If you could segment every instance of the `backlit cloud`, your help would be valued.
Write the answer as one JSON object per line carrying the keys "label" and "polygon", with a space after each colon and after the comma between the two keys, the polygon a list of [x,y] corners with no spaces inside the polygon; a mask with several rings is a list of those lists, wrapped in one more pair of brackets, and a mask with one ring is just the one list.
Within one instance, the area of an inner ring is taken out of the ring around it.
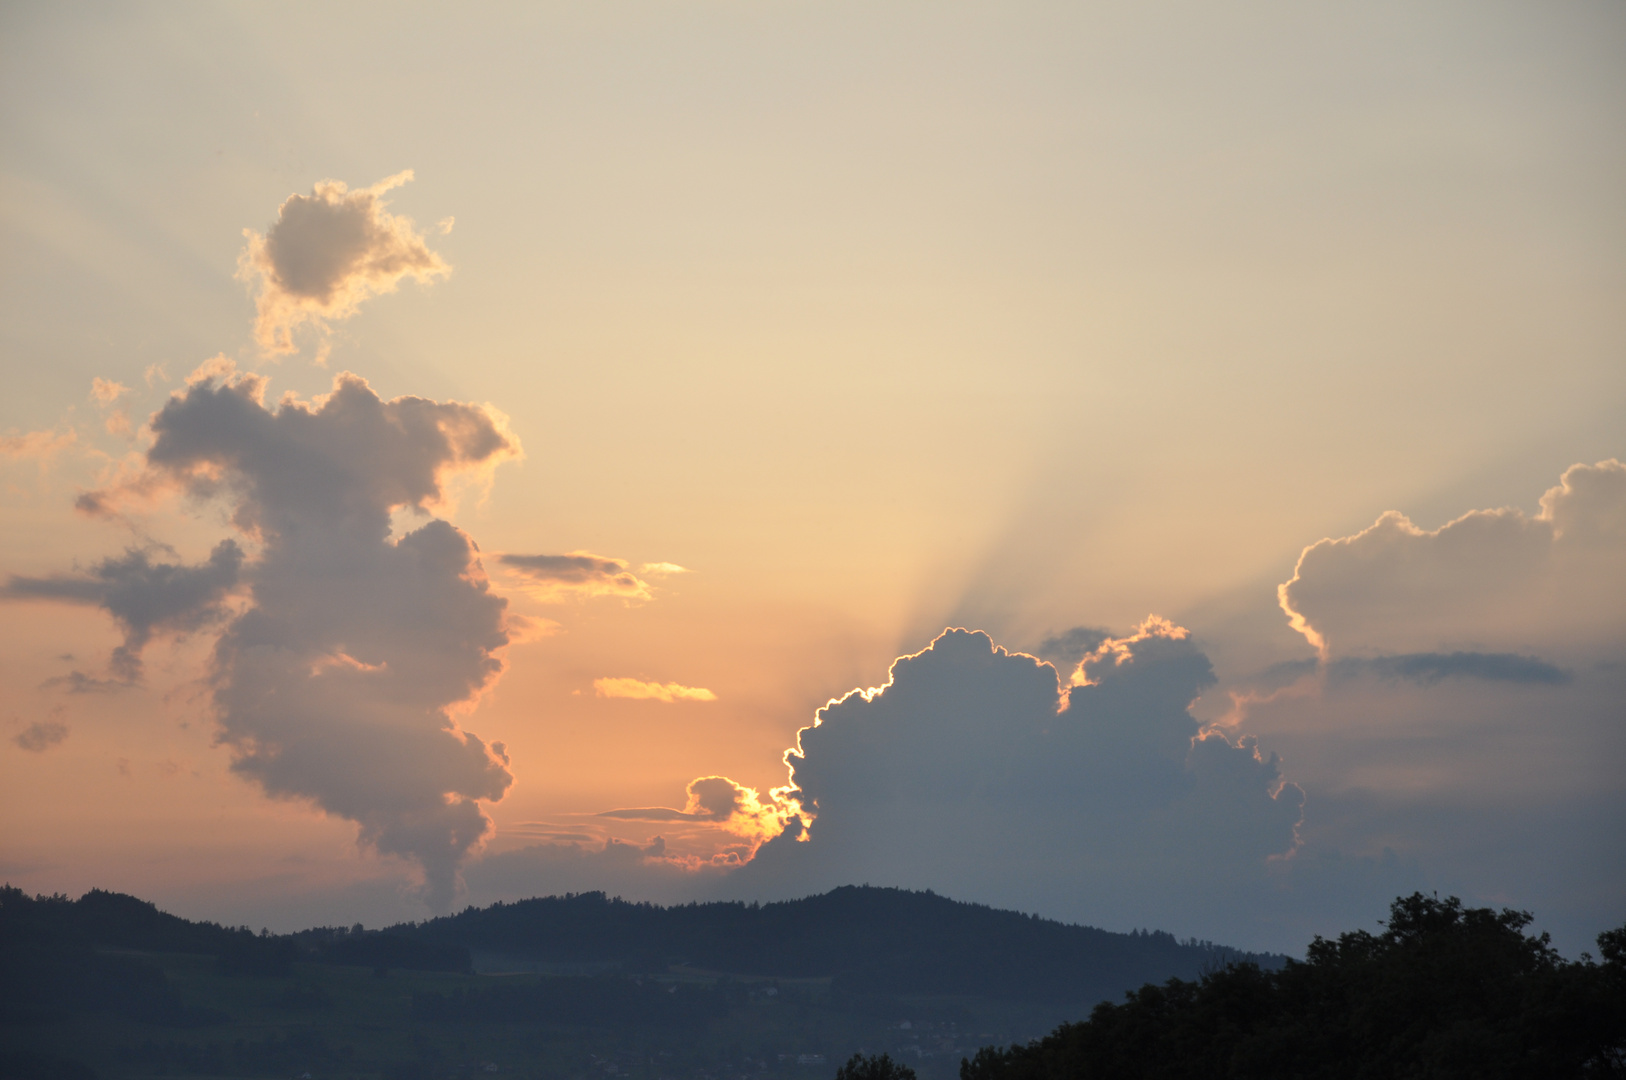
{"label": "backlit cloud", "polygon": [[[1222,724],[1245,724],[1289,755],[1314,798],[1293,878],[1306,886],[1309,869],[1393,852],[1427,872],[1430,887],[1543,912],[1544,923],[1573,947],[1619,917],[1619,897],[1626,894],[1626,783],[1621,782],[1621,704],[1626,682],[1626,465],[1609,460],[1567,469],[1533,515],[1517,509],[1474,510],[1430,531],[1391,511],[1356,535],[1322,540],[1304,549],[1292,577],[1278,588],[1281,609],[1320,656],[1274,665],[1230,689],[1232,707]],[[1345,877],[1317,901],[1329,912],[1368,888]]]}
{"label": "backlit cloud", "polygon": [[792,784],[773,793],[788,813],[786,832],[765,844],[739,877],[737,888],[767,895],[792,895],[853,881],[935,888],[987,902],[1030,906],[1035,895],[1066,896],[1073,913],[1130,926],[1167,916],[1192,925],[1188,893],[1201,889],[1210,914],[1233,918],[1265,886],[1269,862],[1293,852],[1304,795],[1248,737],[1236,742],[1200,727],[1187,708],[1213,678],[1208,661],[1183,629],[1154,617],[1129,637],[1098,639],[1063,687],[1051,664],[997,647],[982,632],[947,630],[922,652],[897,660],[884,687],[850,693],[824,707],[786,755]]}
{"label": "backlit cloud", "polygon": [[1587,648],[1585,643],[1626,640],[1626,513],[1626,465],[1611,459],[1594,465],[1575,465],[1542,497],[1540,513],[1531,517],[1517,509],[1475,510],[1437,529],[1425,532],[1396,510],[1383,514],[1371,527],[1354,536],[1320,541],[1304,549],[1292,578],[1279,587],[1280,604],[1292,624],[1326,657],[1418,652],[1523,652],[1537,645]]}
{"label": "backlit cloud", "polygon": [[[226,501],[236,527],[259,544],[259,557],[244,568],[250,604],[228,624],[216,645],[211,682],[220,740],[234,750],[233,769],[275,797],[305,799],[360,826],[360,838],[382,852],[411,858],[423,867],[430,905],[442,911],[454,895],[459,864],[491,829],[477,801],[501,799],[511,781],[504,748],[460,729],[456,720],[503,671],[500,651],[508,642],[504,601],[487,587],[474,543],[452,524],[433,518],[404,536],[392,536],[391,514],[405,508],[425,515],[443,500],[444,483],[455,473],[488,468],[520,452],[500,416],[481,406],[404,397],[384,402],[358,377],[344,373],[324,399],[263,405],[264,379],[199,377],[155,415],[143,483],[179,487],[194,498]],[[136,587],[181,580],[183,568],[155,567],[138,552],[84,575],[12,581],[8,593],[100,604],[121,619],[130,635],[144,626],[119,589],[130,578],[130,595],[144,601],[155,590]],[[230,539],[217,547],[214,563],[235,568],[242,555]]]}
{"label": "backlit cloud", "polygon": [[677,701],[713,701],[717,699],[715,692],[705,688],[685,686],[676,682],[666,683],[653,682],[630,678],[600,678],[593,681],[596,696],[608,698],[624,698],[638,700],[653,700],[669,703]]}
{"label": "backlit cloud", "polygon": [[624,820],[658,822],[692,822],[718,825],[731,833],[760,843],[781,833],[790,814],[785,804],[770,800],[764,803],[758,791],[722,776],[709,776],[692,780],[687,787],[687,801],[683,810],[661,807],[625,808],[602,812],[597,816]]}
{"label": "backlit cloud", "polygon": [[246,229],[247,245],[240,259],[239,275],[258,284],[256,338],[264,349],[277,354],[295,352],[293,332],[304,323],[323,326],[329,321],[350,317],[367,297],[394,291],[403,277],[426,283],[451,269],[427,244],[410,219],[389,213],[383,194],[413,179],[411,169],[366,188],[351,191],[343,182],[328,179],[316,184],[310,195],[292,195],[282,204],[277,219],[264,235]]}

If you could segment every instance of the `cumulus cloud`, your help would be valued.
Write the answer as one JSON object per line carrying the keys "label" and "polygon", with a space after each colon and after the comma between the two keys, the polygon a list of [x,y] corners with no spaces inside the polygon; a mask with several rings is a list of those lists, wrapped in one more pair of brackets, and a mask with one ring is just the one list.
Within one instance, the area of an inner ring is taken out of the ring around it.
{"label": "cumulus cloud", "polygon": [[351,191],[343,182],[328,179],[316,184],[310,195],[291,195],[281,206],[277,219],[264,235],[245,229],[247,244],[239,263],[240,276],[258,284],[256,338],[264,349],[277,354],[294,352],[293,332],[303,324],[321,325],[351,316],[368,297],[394,291],[403,277],[426,283],[449,272],[449,266],[429,247],[410,219],[389,213],[384,194],[414,178],[410,169],[368,187]]}
{"label": "cumulus cloud", "polygon": [[[784,833],[766,843],[738,878],[738,888],[784,896],[853,881],[935,888],[981,901],[1031,907],[1037,896],[1064,897],[1068,915],[1133,926],[1166,913],[1175,925],[1192,926],[1190,892],[1201,889],[1210,911],[1234,912],[1265,880],[1269,862],[1294,851],[1304,795],[1249,738],[1235,742],[1200,727],[1187,708],[1213,677],[1208,661],[1183,629],[1152,618],[1131,636],[1097,640],[1062,684],[1050,663],[998,647],[982,632],[947,630],[921,653],[898,659],[883,687],[852,692],[824,707],[786,755],[792,784],[773,793],[791,813]],[[1092,639],[1081,633],[1069,641],[1082,648]]]}
{"label": "cumulus cloud", "polygon": [[13,738],[13,743],[23,750],[36,753],[41,753],[63,742],[69,734],[69,730],[65,724],[55,720],[47,720],[33,723]]}
{"label": "cumulus cloud", "polygon": [[652,700],[668,703],[682,700],[695,701],[717,701],[717,695],[709,689],[685,686],[676,682],[664,683],[645,681],[633,678],[600,678],[593,681],[596,696],[608,698],[622,698],[638,700]]}
{"label": "cumulus cloud", "polygon": [[1303,550],[1292,578],[1279,587],[1279,602],[1288,619],[1324,657],[1427,652],[1525,652],[1539,645],[1586,649],[1591,642],[1614,650],[1626,635],[1626,534],[1626,465],[1609,459],[1594,465],[1575,465],[1540,499],[1541,512],[1532,517],[1517,509],[1475,510],[1437,529],[1425,532],[1396,510],[1383,514],[1371,527],[1353,536],[1319,541]]}
{"label": "cumulus cloud", "polygon": [[[1625,894],[1626,790],[1618,764],[1626,750],[1620,718],[1626,646],[1626,465],[1609,460],[1569,467],[1531,515],[1517,509],[1474,510],[1430,531],[1391,511],[1356,535],[1322,540],[1305,548],[1290,579],[1277,589],[1281,610],[1319,655],[1275,666],[1231,688],[1232,708],[1222,723],[1244,723],[1291,757],[1296,774],[1314,794],[1313,812],[1302,831],[1307,851],[1370,857],[1389,847],[1429,876],[1429,887],[1535,910],[1568,949],[1619,920],[1619,897]],[[1363,890],[1352,877],[1334,875],[1340,885],[1316,901],[1328,911]],[[1292,877],[1301,887],[1338,860],[1298,858]]]}
{"label": "cumulus cloud", "polygon": [[[245,570],[249,605],[228,623],[215,648],[211,681],[220,740],[234,750],[233,769],[275,797],[302,799],[359,824],[361,841],[422,865],[429,904],[442,911],[454,895],[459,864],[492,827],[477,801],[501,799],[511,782],[504,748],[460,729],[456,719],[504,669],[500,651],[508,642],[504,601],[488,588],[473,541],[450,523],[434,518],[404,536],[392,536],[391,513],[405,508],[428,516],[453,472],[488,469],[520,451],[499,414],[480,406],[407,397],[381,401],[364,380],[347,373],[336,378],[331,394],[309,403],[289,398],[273,409],[263,403],[264,380],[256,376],[198,378],[154,416],[143,484],[176,486],[196,498],[225,500],[237,527],[258,544],[259,556]],[[83,576],[12,583],[11,591],[99,604],[138,627],[117,588],[128,577],[143,585],[155,578],[153,565],[133,555]],[[221,563],[242,558],[234,542],[216,548]]]}
{"label": "cumulus cloud", "polygon": [[153,561],[153,549],[130,549],[121,557],[105,559],[84,573],[33,577],[14,575],[0,589],[0,598],[11,600],[42,600],[97,606],[111,615],[124,633],[124,641],[113,652],[109,664],[114,678],[111,684],[74,672],[72,690],[103,689],[119,684],[134,684],[141,675],[141,653],[157,633],[186,634],[222,620],[227,596],[239,583],[245,554],[235,541],[227,538],[216,545],[207,560],[191,565]]}

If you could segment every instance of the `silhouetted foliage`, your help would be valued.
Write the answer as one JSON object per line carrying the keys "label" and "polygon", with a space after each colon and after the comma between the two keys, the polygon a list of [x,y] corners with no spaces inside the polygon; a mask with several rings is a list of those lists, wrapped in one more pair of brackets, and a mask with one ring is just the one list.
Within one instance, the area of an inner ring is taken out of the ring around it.
{"label": "silhouetted foliage", "polygon": [[835,1080],[915,1080],[916,1074],[914,1070],[893,1060],[888,1054],[883,1053],[877,1056],[854,1055],[837,1070]]}
{"label": "silhouetted foliage", "polygon": [[1270,973],[1250,964],[1234,965],[1193,982],[1174,980],[1133,991],[1122,1004],[1101,1003],[1085,1022],[1064,1025],[1042,1040],[1005,1049],[985,1048],[961,1066],[961,1080],[1090,1080],[1094,1078],[1217,1078],[1270,1076],[1331,1078],[1424,1077],[1526,1078],[1626,1075],[1626,927],[1599,937],[1604,964],[1564,962],[1545,936],[1525,936],[1529,913],[1464,908],[1459,900],[1414,895],[1394,901],[1385,933],[1350,932],[1333,941],[1316,938],[1305,959]]}
{"label": "silhouetted foliage", "polygon": [[216,1010],[185,1006],[161,970],[138,957],[107,952],[96,945],[123,945],[150,927],[162,940],[170,940],[177,928],[166,920],[192,925],[157,912],[151,905],[108,903],[113,894],[92,892],[85,907],[59,896],[31,899],[10,886],[0,889],[0,1022],[39,1024],[73,1013],[106,1012],[134,1021],[168,1027],[191,1028],[224,1022],[228,1017]]}

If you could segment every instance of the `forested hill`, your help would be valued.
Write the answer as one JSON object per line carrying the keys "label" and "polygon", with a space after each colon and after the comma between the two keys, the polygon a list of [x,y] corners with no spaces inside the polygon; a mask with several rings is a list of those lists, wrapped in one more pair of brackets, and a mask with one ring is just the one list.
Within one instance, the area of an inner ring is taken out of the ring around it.
{"label": "forested hill", "polygon": [[663,907],[590,893],[503,903],[388,931],[483,953],[558,963],[613,962],[624,969],[663,970],[673,965],[750,975],[834,977],[836,988],[856,993],[963,993],[1020,1000],[1090,1005],[1151,981],[1194,977],[1233,962],[1249,961],[1267,969],[1279,967],[1285,957],[1246,953],[1205,942],[1181,942],[1166,932],[1113,933],[952,900],[926,892],[851,886],[801,900],[765,904],[713,903]]}
{"label": "forested hill", "polygon": [[[665,907],[588,893],[503,903],[429,921],[374,930],[321,928],[273,936],[178,918],[134,897],[94,889],[76,901],[63,897],[31,898],[9,887],[0,890],[0,953],[25,968],[31,956],[47,969],[63,956],[107,947],[144,952],[212,955],[223,974],[286,976],[292,963],[309,962],[415,971],[467,971],[472,953],[551,964],[586,965],[605,973],[661,972],[683,966],[708,972],[755,976],[828,977],[840,995],[964,994],[1075,1009],[1118,997],[1144,983],[1194,977],[1243,960],[1274,970],[1287,958],[1239,951],[1205,942],[1182,942],[1165,932],[1114,933],[899,889],[845,886],[819,896],[764,905],[723,902]],[[84,964],[102,962],[84,952]]]}

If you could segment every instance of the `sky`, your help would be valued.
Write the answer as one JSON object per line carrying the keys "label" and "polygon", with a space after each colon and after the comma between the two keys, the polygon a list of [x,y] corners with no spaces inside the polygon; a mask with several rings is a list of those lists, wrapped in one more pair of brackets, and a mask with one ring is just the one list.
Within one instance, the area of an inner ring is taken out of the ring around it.
{"label": "sky", "polygon": [[1418,889],[1524,910],[1571,956],[1626,919],[1626,85],[1626,8],[1610,2],[876,4],[65,4],[0,8],[0,878],[33,892],[130,891],[190,917],[281,929],[419,919],[467,904],[588,889],[663,901],[791,898],[849,883],[905,886],[1116,930],[1143,928],[1297,954],[1314,935],[1376,925],[1395,896]]}

